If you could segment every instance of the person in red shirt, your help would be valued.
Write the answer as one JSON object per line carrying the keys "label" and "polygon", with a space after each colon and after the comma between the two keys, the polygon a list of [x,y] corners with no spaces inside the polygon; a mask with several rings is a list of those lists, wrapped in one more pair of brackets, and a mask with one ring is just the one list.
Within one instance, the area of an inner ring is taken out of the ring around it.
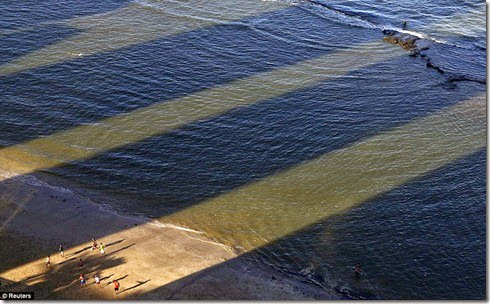
{"label": "person in red shirt", "polygon": [[114,293],[116,296],[119,292],[119,282],[116,280],[113,281],[114,287]]}

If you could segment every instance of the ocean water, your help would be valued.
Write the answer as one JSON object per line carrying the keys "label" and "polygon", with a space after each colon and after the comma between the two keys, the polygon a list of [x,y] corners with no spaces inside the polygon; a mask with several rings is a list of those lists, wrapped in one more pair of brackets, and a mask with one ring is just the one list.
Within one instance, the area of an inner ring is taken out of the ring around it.
{"label": "ocean water", "polygon": [[[486,294],[486,27],[485,1],[286,1],[200,1],[190,2],[149,0],[85,2],[66,0],[30,3],[8,1],[0,3],[0,166],[18,162],[21,174],[41,172],[64,185],[75,184],[94,194],[94,201],[124,215],[138,216],[198,230],[244,255],[253,263],[264,263],[303,280],[351,298],[384,299],[484,299]],[[385,41],[384,29],[416,39],[416,53]],[[362,266],[361,280],[354,280],[353,269],[358,261]]]}

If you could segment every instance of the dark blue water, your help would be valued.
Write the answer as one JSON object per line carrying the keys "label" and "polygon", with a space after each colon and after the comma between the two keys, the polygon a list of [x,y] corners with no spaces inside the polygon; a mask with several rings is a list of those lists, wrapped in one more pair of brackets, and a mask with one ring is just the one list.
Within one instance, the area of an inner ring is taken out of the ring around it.
{"label": "dark blue water", "polygon": [[[166,126],[168,115],[185,98],[197,99],[181,117],[183,124],[106,150],[97,146],[99,134],[83,134],[50,148],[50,161],[56,160],[56,165],[35,167],[67,184],[74,184],[100,194],[101,201],[120,213],[170,220],[174,214],[200,206],[255,183],[272,181],[326,155],[348,155],[351,147],[398,127],[402,130],[412,122],[446,111],[458,117],[457,122],[438,125],[449,137],[462,125],[471,125],[476,119],[468,113],[451,112],[454,106],[486,93],[486,53],[485,4],[481,1],[314,1],[290,2],[243,1],[219,10],[211,3],[192,4],[154,1],[115,1],[82,3],[74,1],[8,2],[0,3],[0,147],[18,147],[42,156],[44,149],[31,143],[39,139],[55,137],[85,125],[104,125],[108,120],[146,110],[158,120],[128,121],[123,130],[104,133],[107,141],[124,141],[124,132],[143,132],[160,125]],[[259,230],[276,225],[292,214],[287,209],[275,210],[266,221],[255,223],[237,221],[236,227],[244,227],[240,236],[223,232],[213,222],[207,225],[183,223],[233,247],[244,249],[253,261],[259,261],[349,298],[388,299],[483,299],[486,294],[485,141],[468,141],[468,152],[442,163],[444,156],[457,154],[449,144],[438,147],[439,155],[421,152],[411,165],[421,169],[433,160],[441,165],[409,179],[415,172],[401,168],[378,167],[382,179],[403,181],[401,185],[379,192],[361,165],[351,173],[339,172],[338,186],[361,180],[354,191],[376,193],[375,197],[318,221],[311,221],[308,226],[256,248],[246,246]],[[319,181],[315,193],[292,193],[288,187],[279,188],[279,197],[298,196],[297,204],[305,206],[305,213],[332,199]],[[383,41],[387,29],[417,40],[417,53]],[[95,152],[88,157],[68,158],[66,150],[74,145]],[[315,65],[335,57],[346,70],[340,73],[334,63],[320,72]],[[362,281],[354,281],[351,267],[361,261],[363,270]],[[349,54],[353,49],[366,59],[361,66],[353,64]],[[390,163],[388,144],[380,144],[376,153]],[[299,72],[294,79],[273,76],[288,69]],[[353,163],[371,162],[367,154],[350,156]],[[200,93],[216,92],[212,101],[199,103]],[[221,113],[217,101],[238,104]],[[431,140],[431,132],[405,135]],[[199,119],[189,119],[194,112],[210,113]],[[252,204],[250,214],[271,212],[254,209]],[[253,83],[244,89],[239,82]],[[399,53],[388,56],[396,47]],[[229,85],[227,92],[218,90]],[[217,215],[226,211],[216,208]]]}

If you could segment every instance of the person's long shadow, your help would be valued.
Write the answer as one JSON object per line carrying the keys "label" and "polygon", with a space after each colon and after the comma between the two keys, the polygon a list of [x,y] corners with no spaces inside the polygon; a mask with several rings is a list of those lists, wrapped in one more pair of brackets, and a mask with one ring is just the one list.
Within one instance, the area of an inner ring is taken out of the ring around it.
{"label": "person's long shadow", "polygon": [[72,261],[76,259],[76,257],[71,257],[73,258],[67,259],[64,261],[58,264],[60,265],[64,264],[68,262]]}
{"label": "person's long shadow", "polygon": [[112,282],[113,281],[121,281],[128,277],[129,275],[127,275],[127,274],[119,278],[117,278],[107,283],[106,284],[105,286],[107,286],[111,284]]}
{"label": "person's long shadow", "polygon": [[127,274],[119,278],[114,279],[114,280],[119,281],[120,281],[128,277],[129,275],[128,276]]}
{"label": "person's long shadow", "polygon": [[106,280],[113,276],[115,274],[111,274],[102,278],[100,278],[100,281]]}
{"label": "person's long shadow", "polygon": [[145,281],[137,281],[137,284],[134,285],[121,291],[121,293],[125,292],[138,287],[150,281],[152,279],[149,279]]}
{"label": "person's long shadow", "polygon": [[105,245],[106,248],[116,244],[118,244],[124,241],[126,239],[120,239],[122,240],[115,241]]}
{"label": "person's long shadow", "polygon": [[81,253],[91,248],[91,246],[86,246],[88,247],[85,247],[75,252],[69,254],[65,257],[73,256]]}
{"label": "person's long shadow", "polygon": [[135,245],[135,243],[133,243],[129,245],[116,250],[107,254],[107,256],[109,256],[124,250],[129,248]]}

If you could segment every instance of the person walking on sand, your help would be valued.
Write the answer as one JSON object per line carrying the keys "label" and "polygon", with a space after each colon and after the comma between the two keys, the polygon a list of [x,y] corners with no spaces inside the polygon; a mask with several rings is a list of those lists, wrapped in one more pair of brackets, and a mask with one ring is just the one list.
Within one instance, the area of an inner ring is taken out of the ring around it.
{"label": "person walking on sand", "polygon": [[355,274],[355,278],[358,280],[360,279],[361,271],[361,267],[360,263],[357,263],[355,267],[354,274]]}
{"label": "person walking on sand", "polygon": [[50,255],[48,255],[46,259],[45,264],[46,268],[51,268],[50,257]]}
{"label": "person walking on sand", "polygon": [[96,273],[94,277],[95,281],[95,285],[96,283],[100,288],[100,279]]}
{"label": "person walking on sand", "polygon": [[78,264],[78,270],[80,273],[81,269],[83,269],[83,263],[82,258],[80,258]]}
{"label": "person walking on sand", "polygon": [[64,249],[62,244],[60,244],[59,247],[59,251],[62,258],[64,257]]}
{"label": "person walking on sand", "polygon": [[82,289],[85,285],[85,279],[83,275],[84,274],[80,274],[79,278],[80,282],[80,286]]}
{"label": "person walking on sand", "polygon": [[104,243],[100,243],[100,250],[101,254],[104,254],[105,256],[105,245],[102,244]]}
{"label": "person walking on sand", "polygon": [[120,288],[119,284],[120,285],[118,281],[116,280],[113,281],[114,287],[114,293],[116,296],[119,292],[119,286]]}

